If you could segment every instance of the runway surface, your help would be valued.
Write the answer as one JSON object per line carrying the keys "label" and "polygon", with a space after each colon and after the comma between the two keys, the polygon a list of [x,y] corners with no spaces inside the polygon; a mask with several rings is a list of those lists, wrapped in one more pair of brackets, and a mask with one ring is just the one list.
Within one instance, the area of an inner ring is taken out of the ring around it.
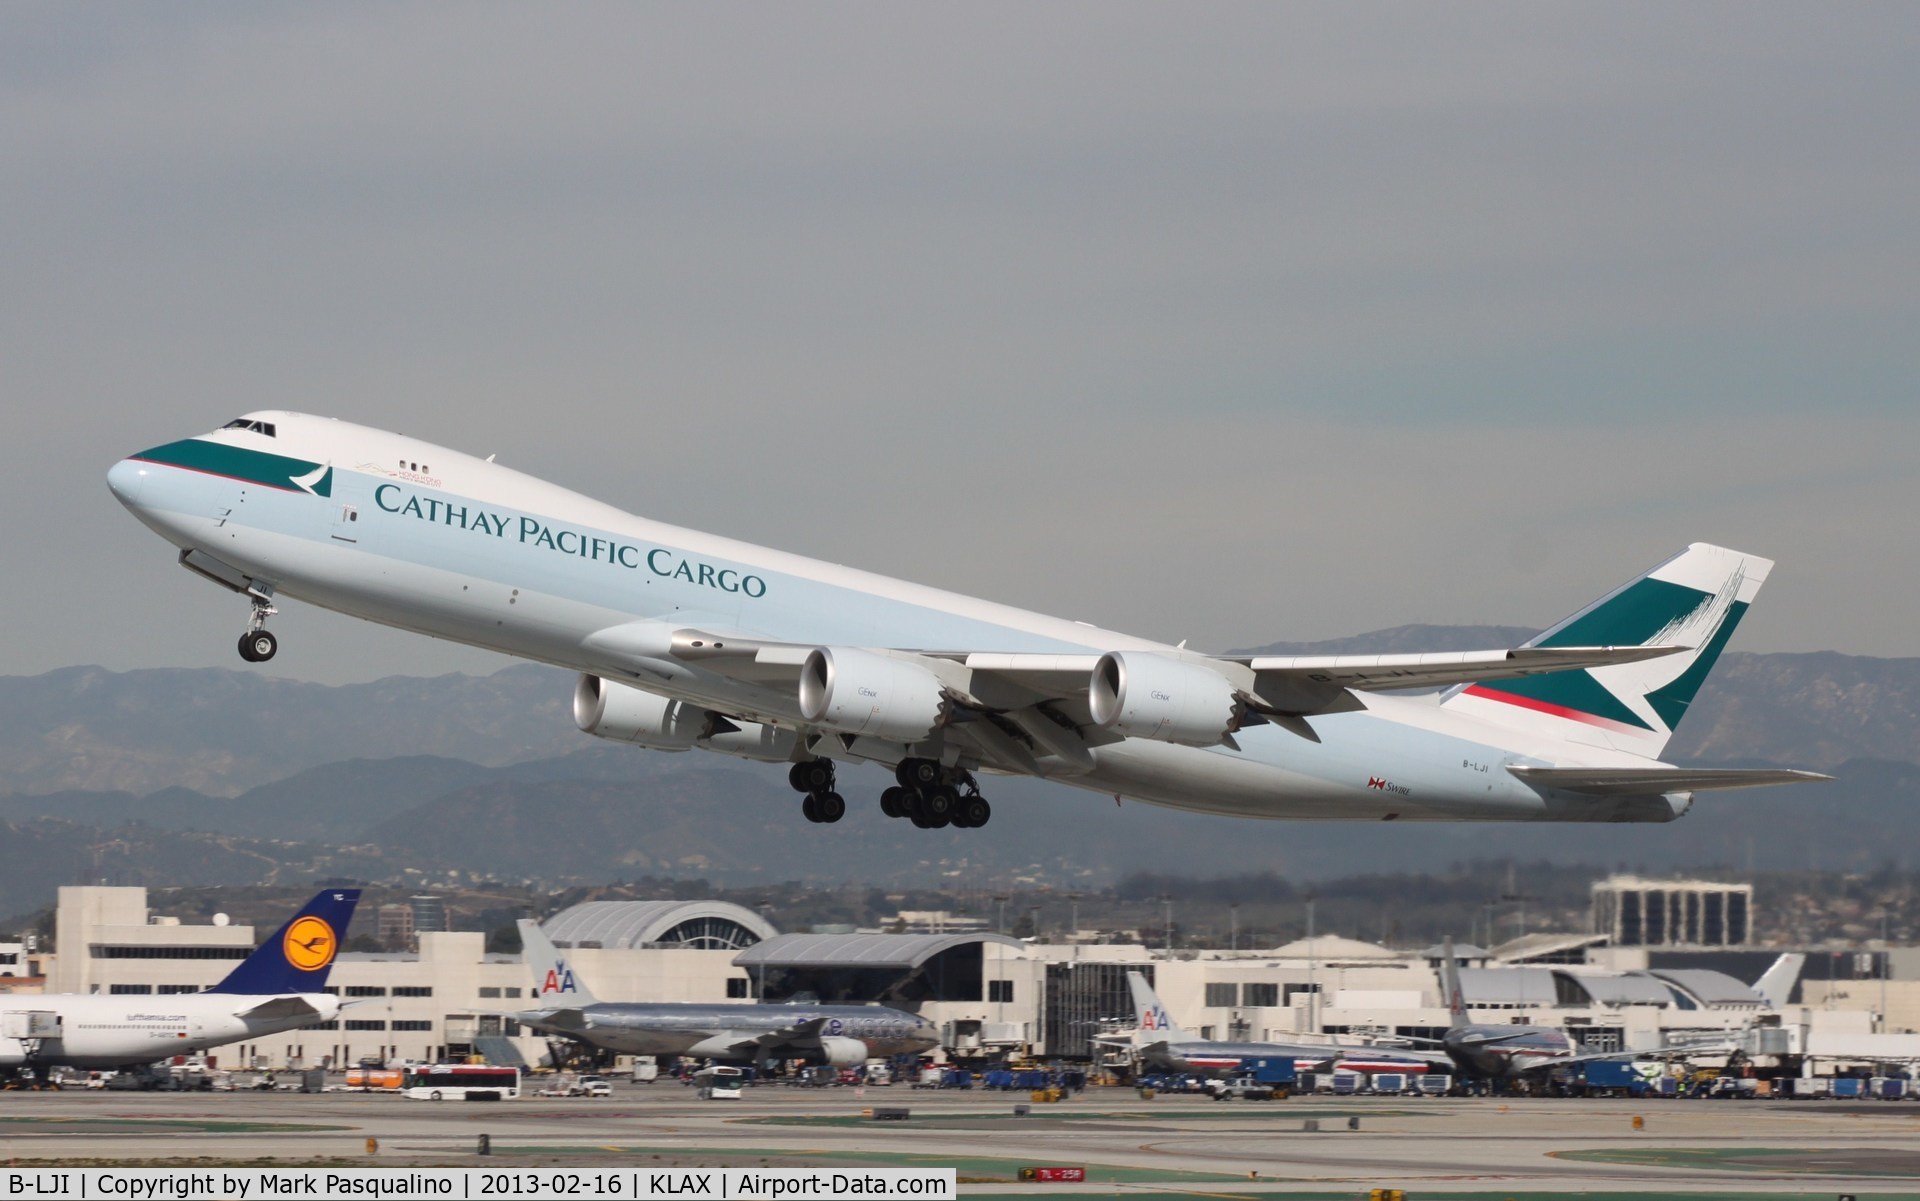
{"label": "runway surface", "polygon": [[[1353,1198],[1375,1187],[1398,1187],[1417,1198],[1858,1196],[1920,1196],[1920,1103],[1304,1098],[1261,1104],[1169,1095],[1143,1101],[1129,1090],[1105,1089],[1015,1116],[1024,1094],[942,1093],[893,1088],[751,1089],[743,1101],[701,1101],[680,1085],[620,1086],[609,1100],[524,1099],[494,1104],[412,1101],[379,1094],[0,1092],[0,1156],[17,1166],[270,1161],[376,1166],[619,1167],[952,1166],[969,1196],[1046,1194],[1255,1198],[1264,1196]],[[1085,1166],[1089,1184],[1020,1184],[1020,1167]],[[908,1121],[879,1123],[861,1114],[872,1106],[908,1108]],[[491,1156],[476,1155],[481,1133],[491,1138]]]}

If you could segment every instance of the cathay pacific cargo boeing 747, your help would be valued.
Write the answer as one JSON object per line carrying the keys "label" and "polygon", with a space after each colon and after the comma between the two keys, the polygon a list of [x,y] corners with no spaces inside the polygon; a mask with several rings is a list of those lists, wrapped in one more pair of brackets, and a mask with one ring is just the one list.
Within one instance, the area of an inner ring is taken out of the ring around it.
{"label": "cathay pacific cargo boeing 747", "polygon": [[836,763],[879,762],[895,772],[879,808],[923,827],[985,825],[991,813],[978,773],[1032,775],[1167,806],[1243,817],[1366,820],[1672,821],[1699,791],[1821,778],[1792,770],[1680,769],[1658,757],[1772,566],[1767,559],[1697,543],[1519,648],[1462,653],[1297,657],[1205,654],[652,521],[494,463],[398,434],[292,412],[260,412],[117,462],[107,480],[122,504],[178,549],[181,565],[245,598],[252,614],[239,651],[250,662],[272,658],[278,643],[265,624],[281,598],[576,670],[575,720],[586,733],[668,751],[700,748],[789,766],[807,819],[838,822],[846,808],[834,785]]}

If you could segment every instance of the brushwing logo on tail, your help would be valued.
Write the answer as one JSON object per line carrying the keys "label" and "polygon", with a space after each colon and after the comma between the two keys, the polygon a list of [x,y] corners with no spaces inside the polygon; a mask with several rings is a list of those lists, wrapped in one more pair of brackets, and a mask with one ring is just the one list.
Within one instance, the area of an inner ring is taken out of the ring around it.
{"label": "brushwing logo on tail", "polygon": [[283,939],[283,954],[291,965],[302,971],[316,971],[330,964],[337,950],[337,940],[334,930],[328,922],[317,916],[307,915],[299,918],[290,924]]}

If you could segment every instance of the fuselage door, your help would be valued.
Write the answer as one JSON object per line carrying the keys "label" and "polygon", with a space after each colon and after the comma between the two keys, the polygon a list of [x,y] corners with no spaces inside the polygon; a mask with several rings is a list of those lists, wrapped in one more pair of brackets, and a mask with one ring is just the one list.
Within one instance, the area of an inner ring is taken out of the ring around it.
{"label": "fuselage door", "polygon": [[334,506],[332,529],[332,537],[336,540],[351,543],[357,542],[359,533],[358,519],[360,514],[354,504],[337,502]]}

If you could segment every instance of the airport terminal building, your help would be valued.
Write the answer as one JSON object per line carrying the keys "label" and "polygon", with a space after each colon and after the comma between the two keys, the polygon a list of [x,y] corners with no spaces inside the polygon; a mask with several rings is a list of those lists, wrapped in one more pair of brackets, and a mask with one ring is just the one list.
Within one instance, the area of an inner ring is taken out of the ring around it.
{"label": "airport terminal building", "polygon": [[[941,1028],[946,1056],[975,1061],[1018,1055],[1098,1060],[1098,1039],[1134,1026],[1127,973],[1147,975],[1176,1021],[1202,1038],[1258,1041],[1356,1033],[1434,1037],[1448,1025],[1437,974],[1443,950],[1399,951],[1330,934],[1266,950],[1174,952],[1128,944],[1030,942],[973,929],[913,934],[779,932],[762,913],[717,901],[586,902],[547,918],[542,926],[599,1000],[874,1003],[912,1010]],[[1776,1025],[1794,1054],[1871,1048],[1889,1058],[1920,1059],[1920,958],[1889,957],[1891,980],[1805,979],[1790,1005],[1772,1006],[1751,987],[1772,954],[1750,949],[1739,972],[1679,959],[1659,947],[1617,946],[1605,933],[1530,936],[1491,950],[1457,946],[1463,988],[1475,1021],[1558,1026],[1597,1050],[1648,1048],[1667,1041]],[[418,932],[416,950],[341,954],[329,983],[351,1005],[338,1021],[216,1051],[221,1066],[344,1066],[370,1060],[438,1060],[473,1055],[534,1066],[548,1052],[544,1039],[522,1030],[511,1014],[533,1006],[533,974],[519,955],[487,954],[480,932]],[[236,925],[188,925],[151,911],[143,888],[62,887],[48,992],[145,994],[196,991],[217,982],[267,932]]]}

